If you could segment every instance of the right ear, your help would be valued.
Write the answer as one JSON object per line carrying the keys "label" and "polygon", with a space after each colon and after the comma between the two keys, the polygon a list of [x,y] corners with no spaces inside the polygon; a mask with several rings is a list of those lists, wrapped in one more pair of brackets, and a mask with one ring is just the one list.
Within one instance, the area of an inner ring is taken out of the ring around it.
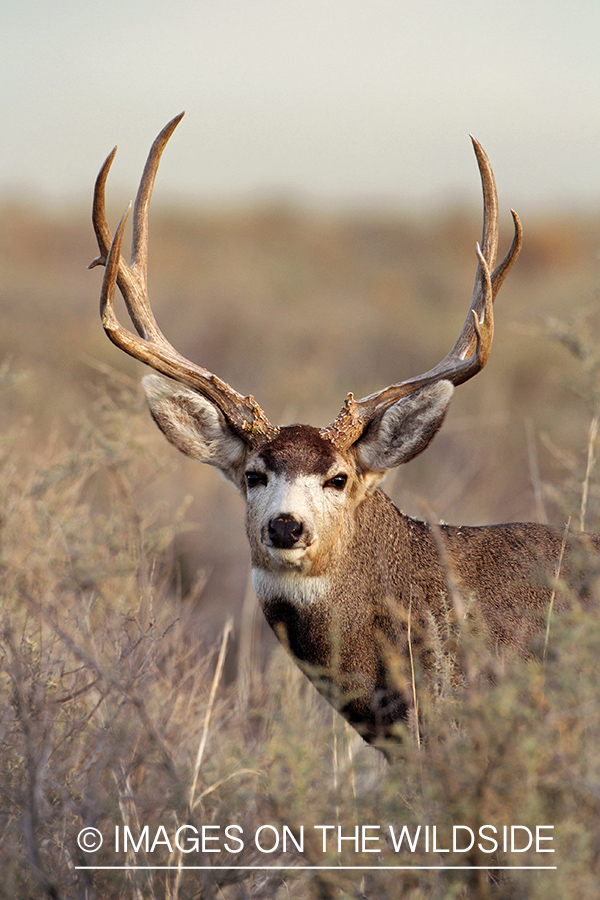
{"label": "right ear", "polygon": [[142,383],[153,419],[169,441],[187,456],[216,467],[239,487],[241,483],[241,475],[249,446],[228,425],[221,411],[209,400],[197,392],[175,381],[156,375],[148,375],[143,378]]}

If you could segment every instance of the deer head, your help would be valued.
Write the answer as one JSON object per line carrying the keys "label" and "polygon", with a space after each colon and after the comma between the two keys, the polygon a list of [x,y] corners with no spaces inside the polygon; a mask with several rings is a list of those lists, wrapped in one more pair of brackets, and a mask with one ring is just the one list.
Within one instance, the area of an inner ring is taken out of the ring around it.
{"label": "deer head", "polygon": [[[494,177],[487,157],[477,140],[472,139],[482,181],[484,206],[482,238],[470,308],[457,341],[444,359],[429,371],[356,401],[350,392],[337,418],[323,429],[302,425],[280,427],[272,425],[252,396],[243,397],[215,375],[182,357],[162,335],[148,302],[147,279],[148,206],[162,152],[183,114],[168,123],[152,144],[134,205],[132,255],[130,266],[121,257],[123,232],[129,210],[124,214],[113,237],[106,221],[104,193],[107,176],[116,152],[116,147],[102,166],[94,188],[93,221],[100,253],[90,266],[105,266],[100,303],[103,327],[113,343],[160,374],[142,380],[152,416],[169,441],[188,456],[217,467],[244,495],[247,505],[247,528],[255,574],[264,582],[274,573],[321,578],[329,572],[344,533],[351,529],[354,511],[390,468],[408,462],[426,448],[442,424],[455,387],[477,374],[488,360],[493,336],[493,300],[520,250],[522,234],[519,218],[513,211],[514,238],[506,256],[496,268],[498,208]],[[116,318],[113,301],[118,284],[136,333],[126,330]],[[300,592],[304,601],[312,596],[310,589]]]}

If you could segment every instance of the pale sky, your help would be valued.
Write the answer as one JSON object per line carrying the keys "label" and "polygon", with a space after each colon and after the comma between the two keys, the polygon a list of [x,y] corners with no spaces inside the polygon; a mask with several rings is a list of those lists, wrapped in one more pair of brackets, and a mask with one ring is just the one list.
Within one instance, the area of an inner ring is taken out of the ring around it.
{"label": "pale sky", "polygon": [[0,199],[26,193],[61,203],[87,202],[98,166],[116,142],[120,147],[110,186],[118,195],[132,196],[151,140],[166,121],[184,108],[187,113],[163,158],[158,185],[162,198],[236,202],[272,197],[322,204],[401,206],[479,200],[479,183],[468,134],[475,133],[491,157],[503,203],[520,209],[599,204],[600,195],[600,0],[409,0],[97,0],[3,0],[1,14],[0,107],[3,132],[0,144]]}

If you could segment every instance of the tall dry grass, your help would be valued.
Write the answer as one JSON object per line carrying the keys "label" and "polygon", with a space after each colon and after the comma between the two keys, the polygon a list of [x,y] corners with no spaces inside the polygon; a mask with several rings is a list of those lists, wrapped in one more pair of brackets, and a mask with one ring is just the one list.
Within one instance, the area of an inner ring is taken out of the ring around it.
{"label": "tall dry grass", "polygon": [[[467,676],[460,685],[439,633],[435,689],[426,688],[416,659],[413,684],[421,712],[420,739],[408,725],[390,763],[362,742],[322,701],[281,650],[262,655],[247,642],[238,658],[245,561],[235,604],[220,602],[236,615],[232,630],[203,606],[223,557],[211,551],[231,526],[217,521],[220,496],[209,474],[191,475],[155,437],[129,376],[105,375],[109,349],[87,333],[100,327],[74,297],[84,284],[78,273],[66,287],[69,315],[57,310],[65,261],[53,222],[51,253],[39,224],[35,257],[50,270],[43,285],[33,263],[20,280],[26,241],[16,245],[2,294],[13,333],[3,332],[2,349],[13,361],[2,369],[0,461],[0,896],[8,898],[347,898],[479,898],[596,897],[600,874],[599,633],[597,607],[572,600],[569,613],[552,615],[530,661],[497,661],[466,623],[461,643]],[[359,381],[394,297],[407,296],[404,312],[427,342],[451,330],[444,311],[419,295],[442,295],[445,281],[459,266],[441,222],[422,231],[391,223],[322,224],[311,230],[303,217],[278,216],[216,223],[163,221],[168,242],[176,237],[181,273],[198,241],[209,289],[223,291],[230,324],[238,313],[234,297],[266,290],[267,303],[248,310],[240,299],[240,331],[251,322],[250,369],[263,335],[272,358],[260,377],[266,391],[273,371],[287,372],[277,346],[301,348],[309,333],[297,286],[323,285],[310,315],[324,316],[322,336],[310,345],[310,365],[300,369],[316,390],[328,355],[337,391]],[[389,488],[397,496],[427,497],[448,518],[501,517],[505,510],[545,508],[555,522],[599,528],[597,466],[598,355],[586,320],[562,316],[551,328],[573,355],[574,365],[542,336],[535,319],[520,324],[528,351],[504,347],[503,376],[494,382],[496,408],[474,399],[459,409],[441,454],[419,469],[412,485],[402,474]],[[377,855],[330,840],[325,853],[315,825],[339,826],[349,838],[357,825],[412,830],[436,827],[443,848],[454,824],[477,829],[485,825],[554,825],[554,854],[426,852],[422,840],[413,852],[397,852],[382,838]],[[172,836],[179,826],[233,826],[242,827],[245,846],[188,854],[159,840],[155,848],[114,852],[114,828]],[[535,310],[556,309],[565,286],[589,297],[572,279],[582,251],[578,243],[549,288],[543,278],[534,292]],[[264,824],[306,836],[303,852],[259,853],[250,837]],[[237,329],[220,337],[216,318],[208,327],[220,375],[242,365],[233,350],[243,338]],[[549,237],[541,233],[516,286],[537,286]],[[187,576],[181,554],[193,520],[200,523],[198,571]],[[532,427],[529,451],[509,407],[547,416]],[[101,830],[106,842],[95,854],[81,851],[76,836],[87,826]],[[396,322],[377,364],[382,372],[393,365],[402,325]],[[377,313],[361,331],[360,292],[368,287]],[[158,275],[158,288],[182,277],[171,255]],[[224,262],[240,255],[248,262],[226,277],[215,261],[216,247]],[[355,313],[341,320],[329,301],[346,293]],[[597,600],[597,563],[581,559],[591,595]],[[470,870],[390,870],[384,866],[471,866]],[[87,355],[72,368],[63,355],[74,346]],[[557,870],[500,869],[504,865],[549,864]],[[284,322],[276,334],[264,325],[277,309]],[[539,374],[543,358],[554,366],[550,385]],[[347,342],[328,349],[337,325]],[[448,256],[444,270],[433,268],[436,252]],[[138,870],[96,868],[118,864],[138,864]],[[222,868],[228,866],[280,866],[278,870]],[[250,599],[242,621],[254,628]],[[64,240],[80,240],[72,227],[64,227]],[[569,590],[557,574],[556,595]],[[189,506],[192,487],[201,500]],[[379,869],[344,869],[339,863]],[[22,306],[29,296],[35,315]]]}

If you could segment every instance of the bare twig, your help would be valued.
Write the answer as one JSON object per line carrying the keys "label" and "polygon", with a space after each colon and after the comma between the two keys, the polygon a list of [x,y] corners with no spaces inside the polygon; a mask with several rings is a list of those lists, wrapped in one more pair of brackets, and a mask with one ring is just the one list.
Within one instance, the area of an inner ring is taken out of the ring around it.
{"label": "bare twig", "polygon": [[194,808],[196,789],[203,757],[208,737],[208,734],[217,691],[222,675],[226,653],[228,640],[233,626],[233,622],[231,618],[226,623],[223,632],[220,649],[215,671],[213,678],[203,725],[202,733],[196,757],[192,781],[190,788],[188,803],[190,810]]}
{"label": "bare twig", "polygon": [[582,494],[580,512],[580,531],[585,531],[585,522],[589,493],[589,486],[591,474],[596,460],[595,449],[597,435],[600,416],[600,409],[591,420],[588,438],[587,457],[586,471],[582,485]]}
{"label": "bare twig", "polygon": [[560,574],[567,538],[569,531],[571,519],[569,517],[564,530],[560,553],[556,568],[553,586],[548,609],[546,629],[543,654],[543,664],[546,661],[549,638],[551,618],[553,613],[556,592],[559,582]]}
{"label": "bare twig", "polygon": [[414,664],[412,644],[411,627],[412,601],[412,585],[409,600],[408,623],[407,636],[410,659],[412,691],[413,695],[414,718],[415,722],[414,728],[416,743],[419,749],[421,745],[419,723],[419,709],[416,688]]}

